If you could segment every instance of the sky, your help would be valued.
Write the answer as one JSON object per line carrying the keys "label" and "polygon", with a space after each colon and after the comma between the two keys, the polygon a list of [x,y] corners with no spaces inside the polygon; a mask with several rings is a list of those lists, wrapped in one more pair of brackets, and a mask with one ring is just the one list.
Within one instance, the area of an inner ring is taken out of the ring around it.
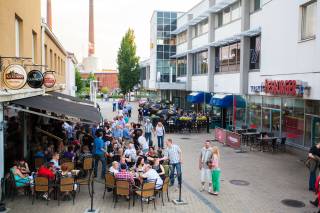
{"label": "sky", "polygon": [[[150,20],[154,10],[177,11],[188,11],[201,0],[94,0],[95,24],[95,54],[99,59],[100,68],[105,69],[117,69],[116,59],[121,39],[129,27],[135,30],[137,49],[137,54],[142,60],[149,57],[150,37]],[[53,31],[67,51],[75,53],[79,63],[88,53],[88,44],[89,0],[52,0],[52,19]],[[46,0],[41,0],[41,9],[42,17],[46,18]]]}

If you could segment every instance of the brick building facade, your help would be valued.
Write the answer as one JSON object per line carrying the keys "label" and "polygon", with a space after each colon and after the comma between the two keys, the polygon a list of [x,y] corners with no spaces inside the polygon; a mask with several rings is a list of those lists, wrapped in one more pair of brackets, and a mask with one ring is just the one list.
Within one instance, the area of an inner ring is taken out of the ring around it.
{"label": "brick building facade", "polygon": [[[108,88],[110,92],[117,88],[119,88],[118,75],[118,71],[116,70],[100,70],[102,71],[98,71],[94,72],[95,77],[97,81],[99,81],[98,85],[99,89],[99,90],[104,87],[106,87]],[[88,78],[88,77],[90,73],[86,72],[81,72],[81,77],[84,79]]]}

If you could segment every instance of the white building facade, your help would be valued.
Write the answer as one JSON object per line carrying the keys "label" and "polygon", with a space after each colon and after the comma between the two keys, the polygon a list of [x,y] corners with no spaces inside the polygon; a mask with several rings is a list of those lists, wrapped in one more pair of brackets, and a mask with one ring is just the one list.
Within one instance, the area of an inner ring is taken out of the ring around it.
{"label": "white building facade", "polygon": [[[176,61],[175,73],[177,82],[185,84],[185,88],[159,88],[162,94],[169,93],[172,99],[177,98],[181,101],[187,99],[179,94],[195,92],[205,92],[213,95],[212,106],[222,109],[215,111],[220,115],[224,128],[229,116],[229,124],[239,127],[243,125],[265,131],[275,132],[276,136],[286,137],[288,143],[306,149],[320,140],[320,22],[320,3],[316,0],[204,0],[177,18],[177,29],[172,32],[176,37],[176,54],[170,57]],[[230,107],[215,105],[220,98],[222,102],[227,95],[237,96],[236,100],[245,103],[238,107],[235,101]],[[153,69],[149,69],[152,77]]]}

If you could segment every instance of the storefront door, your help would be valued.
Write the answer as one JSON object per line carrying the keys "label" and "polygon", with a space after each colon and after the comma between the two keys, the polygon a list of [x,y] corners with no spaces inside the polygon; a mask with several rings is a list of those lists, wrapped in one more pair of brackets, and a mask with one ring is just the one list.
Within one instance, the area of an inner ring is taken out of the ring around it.
{"label": "storefront door", "polygon": [[281,114],[279,109],[265,108],[263,108],[262,115],[262,130],[266,132],[271,132],[275,135],[273,136],[280,136],[280,130],[281,118]]}
{"label": "storefront door", "polygon": [[312,117],[311,120],[311,139],[312,145],[314,145],[320,142],[319,139],[320,141],[320,118],[318,117]]}

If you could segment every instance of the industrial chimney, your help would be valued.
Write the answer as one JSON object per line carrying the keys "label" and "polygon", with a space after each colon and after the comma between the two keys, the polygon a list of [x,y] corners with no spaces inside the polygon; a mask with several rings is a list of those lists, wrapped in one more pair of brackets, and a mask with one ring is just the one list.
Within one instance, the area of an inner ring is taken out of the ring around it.
{"label": "industrial chimney", "polygon": [[89,43],[88,56],[93,56],[95,52],[95,48],[94,35],[94,7],[93,0],[89,0]]}
{"label": "industrial chimney", "polygon": [[51,0],[47,0],[47,24],[50,29],[51,31],[52,29],[52,11],[51,4]]}

